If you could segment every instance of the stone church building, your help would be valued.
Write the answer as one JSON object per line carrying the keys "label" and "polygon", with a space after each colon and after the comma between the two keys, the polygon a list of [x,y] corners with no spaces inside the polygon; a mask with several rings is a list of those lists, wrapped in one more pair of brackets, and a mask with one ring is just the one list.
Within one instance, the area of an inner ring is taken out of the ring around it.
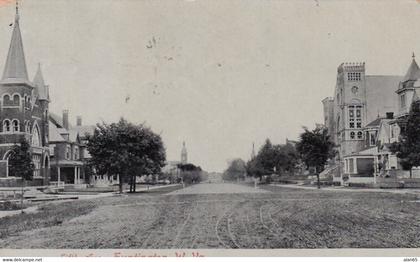
{"label": "stone church building", "polygon": [[0,185],[12,186],[17,183],[17,179],[9,176],[8,171],[8,160],[10,149],[14,144],[19,144],[22,139],[26,139],[30,143],[33,162],[35,166],[34,179],[30,183],[33,185],[40,185],[48,183],[50,162],[49,157],[48,139],[49,97],[48,87],[44,82],[40,64],[34,78],[30,79],[27,69],[20,27],[19,12],[17,5],[10,45],[2,76],[0,82],[0,155],[1,159],[0,166]]}
{"label": "stone church building", "polygon": [[420,78],[420,70],[413,55],[413,60],[405,76],[366,75],[365,63],[342,63],[337,70],[337,80],[333,97],[328,97],[323,100],[324,116],[324,124],[328,129],[330,137],[335,144],[338,154],[321,175],[325,176],[332,176],[335,184],[375,184],[383,178],[407,179],[407,172],[402,169],[396,156],[390,150],[390,145],[398,140],[400,124],[406,116],[412,102],[417,97],[416,92]]}

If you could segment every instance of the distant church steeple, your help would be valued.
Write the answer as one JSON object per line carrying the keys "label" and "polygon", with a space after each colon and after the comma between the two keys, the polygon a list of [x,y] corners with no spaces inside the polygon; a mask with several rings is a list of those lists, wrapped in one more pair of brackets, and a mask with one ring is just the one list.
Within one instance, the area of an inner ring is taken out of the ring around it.
{"label": "distant church steeple", "polygon": [[255,151],[255,147],[253,142],[252,146],[251,159],[254,159],[256,156]]}
{"label": "distant church steeple", "polygon": [[188,162],[188,155],[185,143],[185,142],[184,140],[183,145],[181,152],[181,163],[183,164],[187,164]]}
{"label": "distant church steeple", "polygon": [[16,0],[16,10],[14,26],[13,30],[12,37],[6,62],[2,78],[2,83],[8,82],[17,83],[21,83],[21,82],[25,83],[29,82],[23,46],[21,33],[19,23],[19,10],[18,3]]}

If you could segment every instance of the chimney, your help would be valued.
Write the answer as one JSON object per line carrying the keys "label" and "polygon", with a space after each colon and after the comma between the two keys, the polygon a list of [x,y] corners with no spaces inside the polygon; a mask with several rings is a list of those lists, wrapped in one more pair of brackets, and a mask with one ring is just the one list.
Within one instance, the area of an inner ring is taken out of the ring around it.
{"label": "chimney", "polygon": [[389,119],[393,119],[394,117],[394,113],[392,112],[386,112],[386,118]]}
{"label": "chimney", "polygon": [[68,131],[69,127],[69,110],[63,110],[62,120],[63,122],[63,128],[67,129]]}
{"label": "chimney", "polygon": [[76,125],[78,126],[82,126],[82,116],[77,116],[76,121]]}

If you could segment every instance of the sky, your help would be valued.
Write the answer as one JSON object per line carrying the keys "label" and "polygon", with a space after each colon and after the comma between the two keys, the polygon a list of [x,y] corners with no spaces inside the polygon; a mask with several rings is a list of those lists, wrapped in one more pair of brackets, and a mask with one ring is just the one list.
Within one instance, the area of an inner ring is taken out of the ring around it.
{"label": "sky", "polygon": [[[228,161],[238,157],[248,161],[254,142],[257,151],[267,137],[274,143],[285,143],[286,138],[296,140],[302,131],[302,126],[314,127],[315,123],[323,123],[322,99],[333,95],[337,66],[343,62],[366,62],[367,75],[403,75],[409,67],[413,51],[420,55],[420,2],[412,0],[386,1],[309,1],[190,0],[20,0],[20,22],[29,75],[33,78],[40,61],[51,99],[50,111],[61,115],[63,109],[70,109],[70,119],[74,124],[77,115],[82,115],[84,124],[117,121],[121,116],[135,123],[144,123],[162,136],[167,152],[167,160],[179,160],[183,140],[187,144],[189,162],[199,165],[208,171],[223,171],[227,166]],[[14,15],[14,1],[0,0],[0,70],[2,72],[10,40]]]}

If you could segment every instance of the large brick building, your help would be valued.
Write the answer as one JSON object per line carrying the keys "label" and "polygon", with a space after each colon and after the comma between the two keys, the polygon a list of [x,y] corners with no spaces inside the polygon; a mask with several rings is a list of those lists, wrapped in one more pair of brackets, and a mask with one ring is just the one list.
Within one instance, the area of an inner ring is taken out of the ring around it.
{"label": "large brick building", "polygon": [[1,159],[0,166],[0,183],[10,185],[16,183],[17,179],[9,176],[7,167],[10,148],[14,145],[19,143],[21,139],[25,139],[30,143],[33,161],[35,166],[34,179],[31,183],[37,185],[48,183],[49,177],[49,168],[50,164],[49,157],[48,139],[49,97],[48,87],[44,82],[40,66],[38,66],[38,70],[32,81],[30,80],[27,69],[20,27],[20,21],[17,5],[10,46],[0,84],[0,155]]}

